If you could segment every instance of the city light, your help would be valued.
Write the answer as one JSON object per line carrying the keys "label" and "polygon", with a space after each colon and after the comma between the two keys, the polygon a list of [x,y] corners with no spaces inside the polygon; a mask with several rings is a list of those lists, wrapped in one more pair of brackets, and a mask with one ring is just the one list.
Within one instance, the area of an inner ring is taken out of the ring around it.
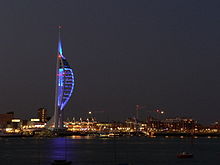
{"label": "city light", "polygon": [[34,118],[30,120],[33,122],[39,122],[41,120],[37,118]]}
{"label": "city light", "polygon": [[18,123],[22,120],[18,119],[12,119],[12,122],[17,123]]}

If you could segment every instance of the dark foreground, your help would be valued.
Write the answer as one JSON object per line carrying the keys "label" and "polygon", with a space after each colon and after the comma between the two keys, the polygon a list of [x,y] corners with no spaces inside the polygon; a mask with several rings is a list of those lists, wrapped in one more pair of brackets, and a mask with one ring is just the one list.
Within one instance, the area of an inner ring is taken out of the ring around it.
{"label": "dark foreground", "polygon": [[[177,164],[184,165],[205,165],[209,164],[212,165],[219,164],[220,160],[220,138],[200,138],[196,139],[186,138],[181,139],[179,138],[169,138],[159,137],[155,138],[139,137],[130,137],[108,138],[76,137],[44,138],[31,137],[25,138],[0,138],[0,156],[1,164],[8,165],[50,165],[53,160],[58,159],[66,159],[72,161],[72,165],[112,165],[125,163],[129,163],[133,165],[173,165]],[[187,159],[181,160],[176,158],[176,154],[182,151],[193,152],[195,156],[191,159]]]}

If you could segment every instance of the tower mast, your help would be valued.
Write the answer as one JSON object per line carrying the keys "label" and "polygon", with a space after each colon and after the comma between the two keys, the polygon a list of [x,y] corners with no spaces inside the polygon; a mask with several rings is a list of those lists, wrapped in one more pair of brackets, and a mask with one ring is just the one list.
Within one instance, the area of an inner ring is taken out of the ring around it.
{"label": "tower mast", "polygon": [[58,42],[57,57],[56,72],[56,81],[55,96],[55,105],[54,120],[54,129],[56,130],[61,128],[62,126],[63,128],[63,124],[61,125],[59,125],[63,122],[62,117],[62,112],[60,111],[60,107],[58,105],[58,94],[59,90],[58,92],[59,88],[59,64],[60,60],[59,58],[60,54],[59,49],[61,42],[61,28],[63,27],[59,26],[58,27]]}

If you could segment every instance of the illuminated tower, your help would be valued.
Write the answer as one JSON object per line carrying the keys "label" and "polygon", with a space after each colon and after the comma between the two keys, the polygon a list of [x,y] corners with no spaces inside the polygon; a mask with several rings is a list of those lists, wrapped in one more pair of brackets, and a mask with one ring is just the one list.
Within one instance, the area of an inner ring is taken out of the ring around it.
{"label": "illuminated tower", "polygon": [[66,59],[63,55],[62,46],[60,35],[61,29],[61,25],[59,28],[59,35],[58,48],[57,57],[56,76],[56,84],[55,99],[55,103],[54,122],[54,129],[62,129],[63,127],[63,113],[65,105],[67,104],[72,94],[74,87],[74,77],[73,72],[68,63]]}

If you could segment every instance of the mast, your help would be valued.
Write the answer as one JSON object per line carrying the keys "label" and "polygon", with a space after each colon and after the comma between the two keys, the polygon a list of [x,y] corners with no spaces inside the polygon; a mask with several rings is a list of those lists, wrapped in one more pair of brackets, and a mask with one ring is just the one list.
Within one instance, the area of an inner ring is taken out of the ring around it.
{"label": "mast", "polygon": [[54,129],[59,129],[60,125],[59,122],[60,124],[59,120],[60,122],[60,117],[62,117],[62,115],[60,113],[60,109],[58,105],[58,91],[59,85],[58,87],[59,79],[59,75],[58,77],[59,71],[59,60],[60,62],[59,57],[60,54],[59,50],[61,42],[61,28],[63,27],[59,26],[58,27],[58,43],[57,48],[58,46],[57,53],[57,57],[56,72],[56,80],[55,95],[55,105],[54,120]]}

